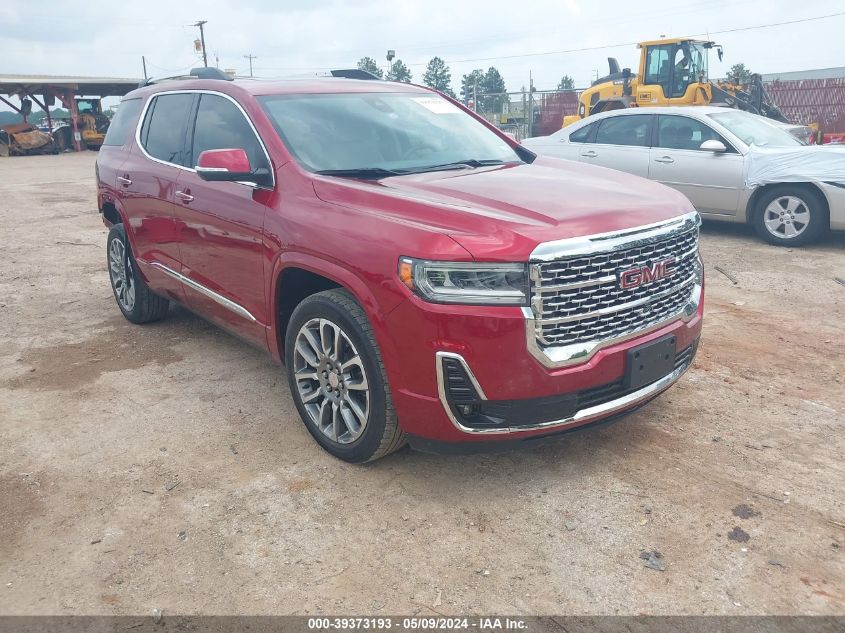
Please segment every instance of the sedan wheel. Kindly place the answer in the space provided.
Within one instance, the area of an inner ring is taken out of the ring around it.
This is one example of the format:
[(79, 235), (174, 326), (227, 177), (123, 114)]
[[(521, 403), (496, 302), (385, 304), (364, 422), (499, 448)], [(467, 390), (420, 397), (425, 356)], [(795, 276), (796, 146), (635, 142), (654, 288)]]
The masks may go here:
[(792, 183), (766, 187), (762, 190), (756, 204), (756, 209), (751, 219), (759, 235), (769, 243), (781, 246), (800, 246), (816, 241), (829, 227), (829, 218), (827, 204), (820, 191), (809, 185)]
[(294, 375), (299, 396), (313, 424), (329, 439), (340, 444), (348, 444), (358, 439), (363, 433), (368, 422), (370, 409), (370, 395), (368, 379), (361, 357), (349, 337), (340, 326), (325, 318), (315, 318), (306, 322), (297, 333), (294, 351)]
[(811, 213), (807, 205), (801, 198), (791, 195), (787, 195), (776, 198), (764, 209), (764, 223), (766, 228), (774, 237), (790, 239), (798, 236), (806, 230), (810, 222)]

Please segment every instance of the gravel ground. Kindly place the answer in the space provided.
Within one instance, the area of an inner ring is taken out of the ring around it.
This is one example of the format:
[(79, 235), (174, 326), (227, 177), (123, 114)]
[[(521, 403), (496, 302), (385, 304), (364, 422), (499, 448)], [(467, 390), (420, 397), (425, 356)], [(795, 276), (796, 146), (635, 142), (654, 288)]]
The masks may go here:
[[(446, 457), (403, 451), (367, 467), (346, 465), (318, 449), (298, 419), (282, 372), (267, 356), (179, 308), (166, 321), (138, 328), (123, 320), (114, 303), (105, 266), (105, 230), (95, 210), (94, 153), (0, 160), (0, 614), (148, 614), (155, 608), (186, 614), (449, 614), (472, 613), (545, 614), (845, 614), (845, 388), (845, 288), (832, 279), (845, 276), (845, 235), (834, 235), (814, 247), (789, 250), (764, 245), (746, 227), (704, 225), (702, 248), (708, 274), (706, 329), (695, 366), (678, 385), (641, 411), (608, 428), (580, 433), (544, 447), (490, 456)], [(653, 570), (640, 552), (656, 550), (662, 554)], [(736, 276), (737, 285), (713, 269), (717, 264)]]

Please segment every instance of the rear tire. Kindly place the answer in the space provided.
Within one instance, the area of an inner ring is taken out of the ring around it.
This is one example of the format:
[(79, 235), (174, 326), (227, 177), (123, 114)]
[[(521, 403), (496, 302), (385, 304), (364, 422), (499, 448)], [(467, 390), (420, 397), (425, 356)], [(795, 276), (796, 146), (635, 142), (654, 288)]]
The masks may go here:
[(126, 319), (135, 324), (141, 324), (159, 320), (168, 314), (170, 301), (153, 293), (149, 288), (139, 272), (122, 224), (117, 224), (110, 229), (107, 240), (107, 264), (112, 288), (118, 307)]
[(811, 243), (820, 238), (829, 229), (829, 218), (825, 203), (820, 194), (805, 186), (785, 184), (773, 187), (764, 193), (758, 200), (753, 221), (755, 229), (762, 238), (771, 244), (782, 246), (799, 246)]
[(405, 436), (398, 423), (381, 355), (367, 316), (354, 298), (346, 290), (334, 289), (308, 296), (293, 310), (285, 336), (285, 360), (291, 394), (305, 426), (319, 444), (335, 457), (351, 463), (365, 463), (381, 458), (402, 447), (405, 442)]

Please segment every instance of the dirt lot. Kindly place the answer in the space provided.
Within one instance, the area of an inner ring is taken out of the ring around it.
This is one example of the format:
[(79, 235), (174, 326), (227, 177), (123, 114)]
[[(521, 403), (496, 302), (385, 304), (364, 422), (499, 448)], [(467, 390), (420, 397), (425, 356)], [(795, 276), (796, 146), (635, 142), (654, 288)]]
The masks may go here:
[[(122, 319), (113, 301), (105, 265), (105, 231), (95, 210), (92, 153), (0, 160), (0, 612), (7, 614), (148, 614), (156, 607), (170, 613), (381, 614), (536, 613), (845, 614), (845, 288), (832, 280), (845, 275), (845, 235), (833, 236), (811, 249), (782, 250), (762, 244), (745, 227), (704, 226), (703, 249), (708, 276), (704, 343), (694, 367), (678, 386), (638, 413), (604, 430), (581, 433), (545, 447), (491, 456), (443, 457), (404, 451), (367, 467), (347, 466), (319, 450), (298, 419), (281, 370), (264, 355), (179, 308), (164, 322), (138, 328)], [(666, 571), (646, 568), (642, 550), (660, 550)], [(737, 277), (737, 286), (712, 268), (718, 263)]]

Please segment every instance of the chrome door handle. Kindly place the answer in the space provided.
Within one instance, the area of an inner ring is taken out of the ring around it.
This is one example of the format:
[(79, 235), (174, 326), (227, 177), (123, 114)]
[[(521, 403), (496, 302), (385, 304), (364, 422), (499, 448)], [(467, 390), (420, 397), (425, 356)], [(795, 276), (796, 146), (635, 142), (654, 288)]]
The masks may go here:
[(175, 194), (176, 197), (185, 202), (190, 202), (194, 200), (194, 197), (184, 191), (176, 191)]
[(664, 163), (668, 164), (669, 163), (673, 163), (674, 159), (668, 156), (664, 156), (660, 158), (654, 158), (655, 162)]
[(598, 155), (597, 152), (591, 150), (581, 154), (581, 156), (586, 157), (595, 157)]
[(119, 183), (125, 186), (127, 186), (131, 185), (133, 181), (131, 179), (119, 176), (116, 179)]

